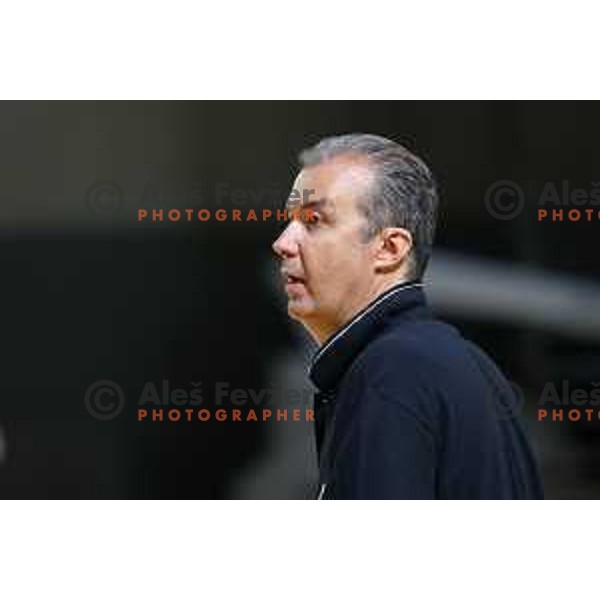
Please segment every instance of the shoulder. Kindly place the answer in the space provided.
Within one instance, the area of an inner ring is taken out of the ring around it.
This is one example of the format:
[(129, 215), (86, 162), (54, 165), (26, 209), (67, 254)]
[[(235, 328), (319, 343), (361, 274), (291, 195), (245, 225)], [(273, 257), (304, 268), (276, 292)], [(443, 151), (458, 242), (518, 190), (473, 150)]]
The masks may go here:
[(429, 320), (404, 323), (400, 326), (388, 329), (375, 338), (363, 351), (356, 363), (357, 370), (367, 370), (370, 377), (403, 378), (408, 377), (412, 379), (420, 377), (442, 376), (451, 373), (459, 363), (468, 357), (468, 343), (455, 328), (440, 321)]
[(377, 397), (398, 404), (417, 406), (437, 413), (443, 407), (453, 413), (479, 412), (482, 399), (488, 394), (489, 380), (502, 377), (494, 362), (477, 346), (463, 337), (457, 329), (440, 321), (431, 320), (406, 323), (386, 331), (377, 337), (365, 348), (352, 367), (351, 384), (358, 388), (372, 390)]

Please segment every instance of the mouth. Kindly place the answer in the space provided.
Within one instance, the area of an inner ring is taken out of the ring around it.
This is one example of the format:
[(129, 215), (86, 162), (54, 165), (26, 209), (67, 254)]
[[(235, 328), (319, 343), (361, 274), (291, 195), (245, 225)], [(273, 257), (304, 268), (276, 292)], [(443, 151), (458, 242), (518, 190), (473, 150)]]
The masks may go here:
[(305, 285), (305, 279), (296, 274), (292, 274), (286, 271), (282, 271), (282, 276), (285, 286)]

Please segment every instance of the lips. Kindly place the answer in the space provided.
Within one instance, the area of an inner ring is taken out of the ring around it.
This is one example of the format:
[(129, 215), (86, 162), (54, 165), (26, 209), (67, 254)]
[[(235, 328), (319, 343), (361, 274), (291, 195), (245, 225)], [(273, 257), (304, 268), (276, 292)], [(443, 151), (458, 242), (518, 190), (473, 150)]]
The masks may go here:
[(286, 275), (288, 276), (284, 276), (285, 282), (289, 284), (304, 283), (303, 279), (302, 278), (291, 275)]
[(282, 270), (281, 273), (285, 285), (305, 284), (305, 279), (297, 273), (286, 270)]

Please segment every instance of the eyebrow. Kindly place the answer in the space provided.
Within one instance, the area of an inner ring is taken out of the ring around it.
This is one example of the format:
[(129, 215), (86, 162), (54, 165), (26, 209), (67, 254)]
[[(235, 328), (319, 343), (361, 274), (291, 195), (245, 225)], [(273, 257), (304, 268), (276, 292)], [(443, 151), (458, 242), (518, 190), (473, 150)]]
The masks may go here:
[(325, 196), (319, 199), (313, 200), (309, 200), (306, 202), (301, 202), (298, 204), (290, 205), (287, 201), (284, 209), (288, 210), (292, 210), (299, 209), (303, 210), (307, 208), (317, 209), (321, 209), (326, 211), (330, 203)]

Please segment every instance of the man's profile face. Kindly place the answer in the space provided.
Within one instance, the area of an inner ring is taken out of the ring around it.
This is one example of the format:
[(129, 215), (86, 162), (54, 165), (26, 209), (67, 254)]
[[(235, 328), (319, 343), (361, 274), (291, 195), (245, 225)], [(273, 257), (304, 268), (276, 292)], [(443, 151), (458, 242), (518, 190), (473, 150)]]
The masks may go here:
[[(373, 291), (373, 244), (364, 242), (366, 219), (360, 207), (372, 183), (373, 174), (370, 166), (360, 157), (346, 155), (306, 168), (300, 172), (293, 186), (306, 200), (300, 204), (287, 203), (290, 209), (311, 209), (310, 216), (292, 220), (274, 243), (272, 248), (281, 260), (281, 266), (288, 302), (288, 314), (300, 321), (321, 338), (327, 337), (355, 314)], [(306, 190), (314, 190), (309, 195)]]

